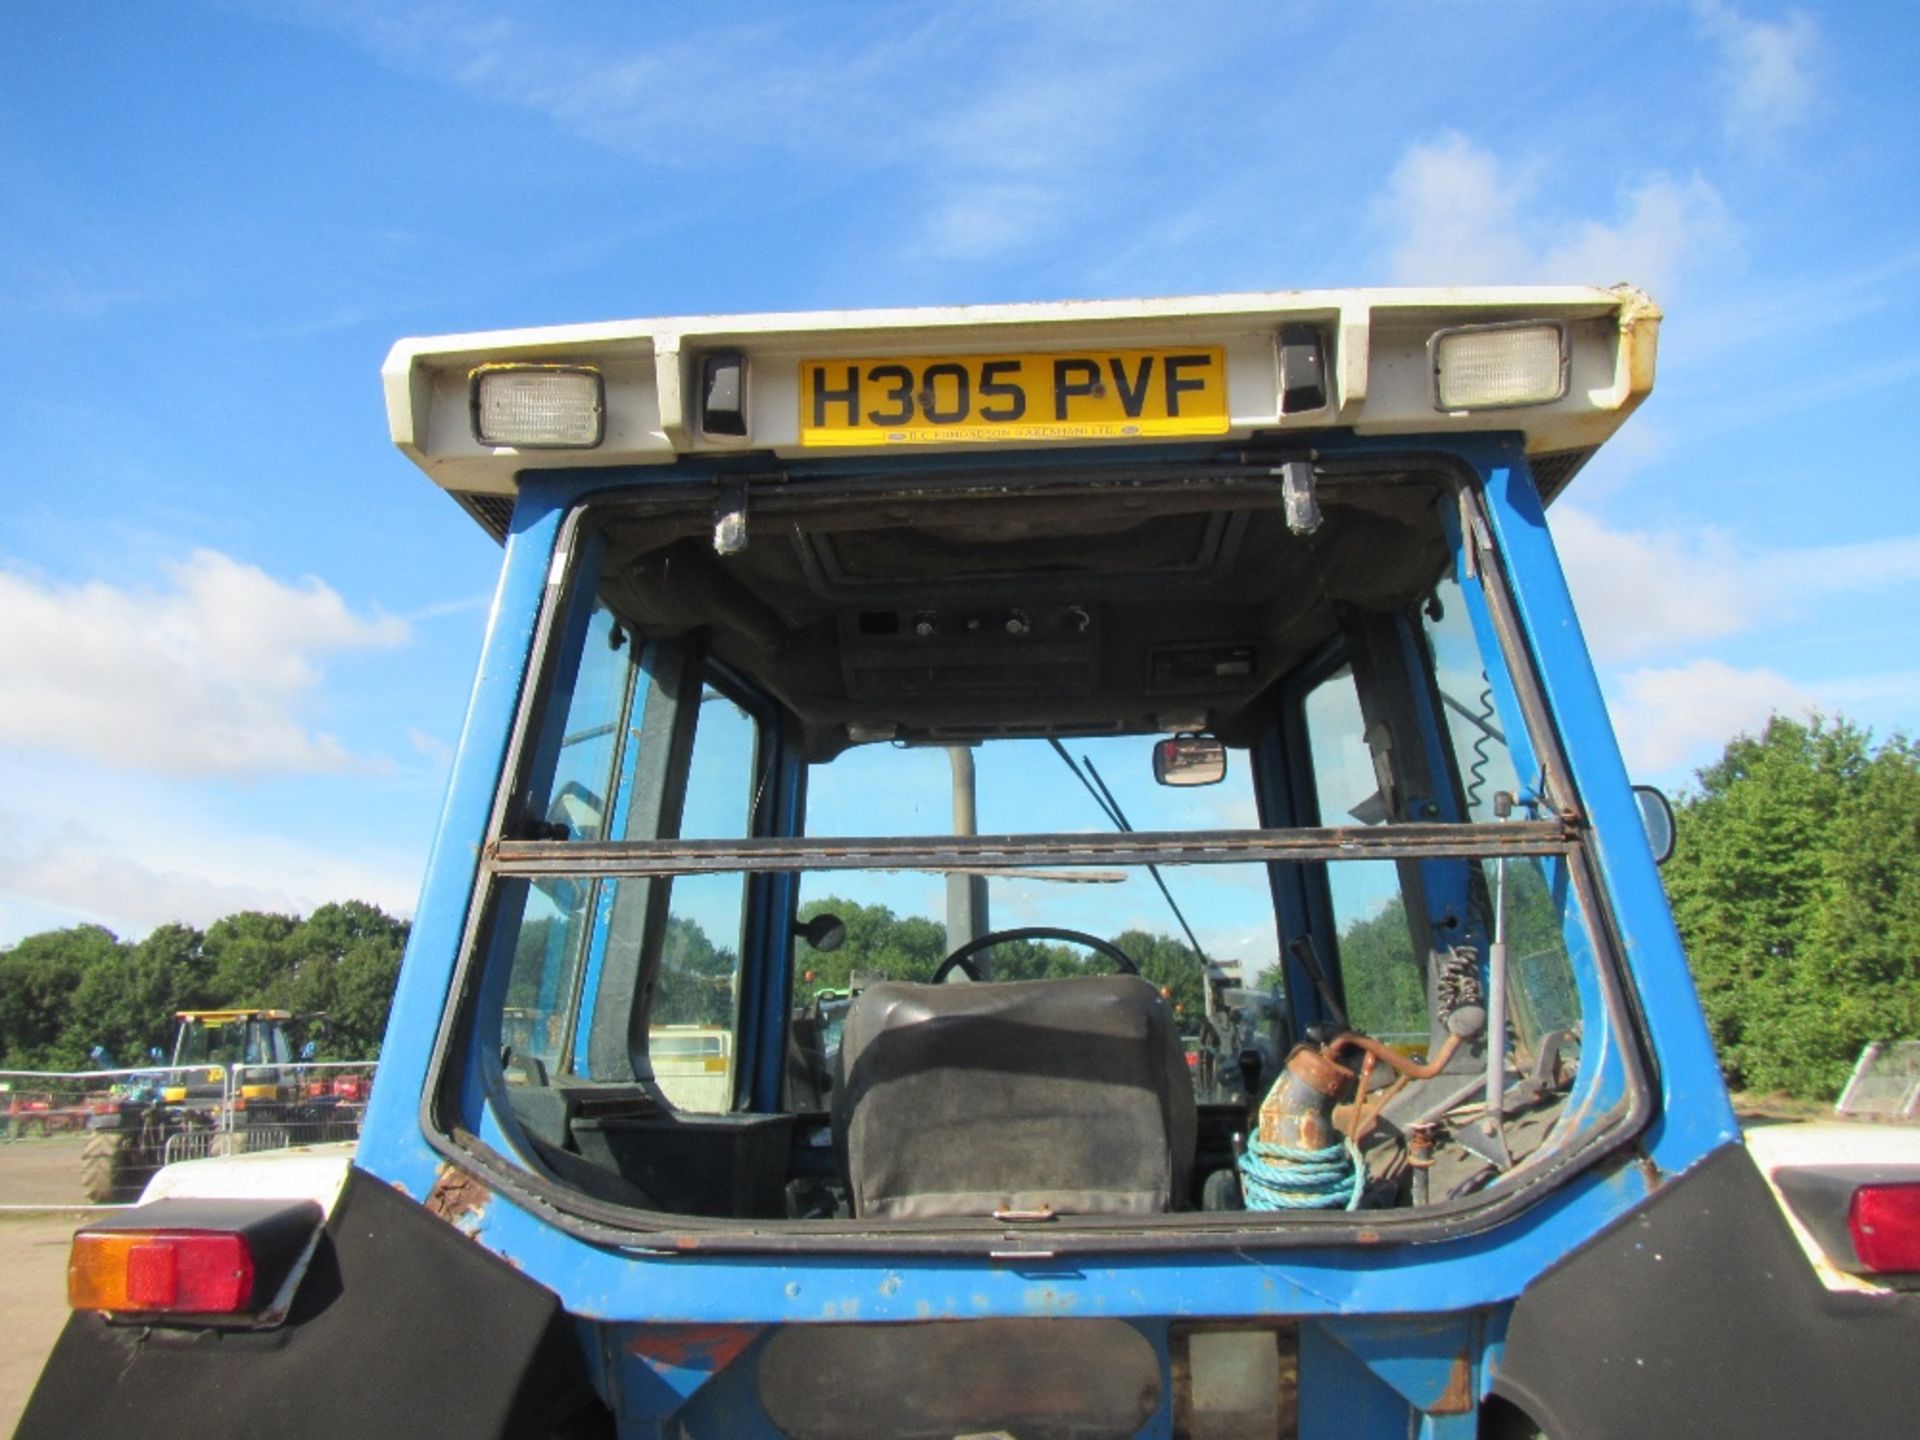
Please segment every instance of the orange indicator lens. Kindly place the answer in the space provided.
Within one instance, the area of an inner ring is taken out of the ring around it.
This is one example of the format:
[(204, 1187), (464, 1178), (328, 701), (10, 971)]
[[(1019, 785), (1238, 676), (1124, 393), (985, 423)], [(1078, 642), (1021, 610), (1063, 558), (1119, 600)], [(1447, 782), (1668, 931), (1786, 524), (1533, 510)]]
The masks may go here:
[(243, 1235), (217, 1232), (83, 1231), (74, 1238), (69, 1265), (69, 1302), (73, 1309), (188, 1315), (242, 1314), (250, 1310), (255, 1277), (252, 1254)]

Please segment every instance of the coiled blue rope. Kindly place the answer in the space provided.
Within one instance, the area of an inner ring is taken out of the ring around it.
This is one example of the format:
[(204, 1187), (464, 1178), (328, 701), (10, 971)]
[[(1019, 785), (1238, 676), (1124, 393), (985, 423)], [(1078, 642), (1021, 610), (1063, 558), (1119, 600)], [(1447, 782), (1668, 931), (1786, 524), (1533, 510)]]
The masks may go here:
[(1350, 1140), (1318, 1149), (1306, 1149), (1262, 1142), (1255, 1137), (1238, 1160), (1245, 1206), (1250, 1211), (1275, 1211), (1295, 1209), (1358, 1209), (1367, 1173), (1356, 1148)]

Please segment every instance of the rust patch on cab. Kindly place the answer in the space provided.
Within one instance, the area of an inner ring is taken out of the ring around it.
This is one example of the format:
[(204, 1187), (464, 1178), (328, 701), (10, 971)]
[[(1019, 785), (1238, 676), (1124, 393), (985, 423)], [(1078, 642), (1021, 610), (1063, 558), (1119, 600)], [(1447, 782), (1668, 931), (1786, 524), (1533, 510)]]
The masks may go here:
[(491, 1191), (473, 1175), (447, 1162), (443, 1162), (438, 1171), (435, 1182), (423, 1205), (428, 1212), (470, 1234), (492, 1201)]
[(1472, 1373), (1470, 1361), (1466, 1354), (1456, 1356), (1452, 1364), (1447, 1385), (1426, 1413), (1437, 1415), (1463, 1414), (1473, 1410)]

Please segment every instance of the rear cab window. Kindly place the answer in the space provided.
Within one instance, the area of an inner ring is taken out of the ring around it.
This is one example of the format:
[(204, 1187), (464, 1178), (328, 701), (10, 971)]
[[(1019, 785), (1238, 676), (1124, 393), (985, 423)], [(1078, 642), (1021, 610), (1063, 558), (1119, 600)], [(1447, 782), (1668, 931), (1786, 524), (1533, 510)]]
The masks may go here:
[[(751, 544), (717, 551), (711, 498), (614, 492), (571, 512), (501, 803), (489, 896), (468, 941), (483, 980), (459, 1020), (487, 1062), (505, 1162), (563, 1206), (843, 1243), (869, 1221), (948, 1230), (1034, 1206), (1097, 1231), (1298, 1225), (1247, 1178), (1250, 1140), (1272, 1133), (1347, 1157), (1342, 1193), (1307, 1213), (1387, 1222), (1521, 1192), (1626, 1125), (1638, 1081), (1621, 1046), (1590, 1043), (1623, 1023), (1584, 860), (1552, 793), (1554, 735), (1541, 724), (1525, 657), (1499, 643), (1496, 558), (1462, 543), (1476, 497), (1462, 469), (1357, 463), (1321, 480), (1319, 528), (1294, 526), (1273, 474), (1203, 486), (1115, 466), (1068, 494), (917, 492), (909, 467), (883, 505), (837, 502), (831, 477), (812, 493), (754, 496)], [(1262, 1114), (1301, 1049), (1327, 1054), (1347, 1075), (1348, 1098), (1304, 1114)], [(1190, 788), (1156, 783), (1153, 750), (1187, 736), (1225, 755), (1223, 780)], [(928, 1127), (963, 1134), (984, 1104), (1002, 1119), (968, 1142), (969, 1174), (914, 1143)], [(952, 1054), (906, 1035), (960, 1037)]]

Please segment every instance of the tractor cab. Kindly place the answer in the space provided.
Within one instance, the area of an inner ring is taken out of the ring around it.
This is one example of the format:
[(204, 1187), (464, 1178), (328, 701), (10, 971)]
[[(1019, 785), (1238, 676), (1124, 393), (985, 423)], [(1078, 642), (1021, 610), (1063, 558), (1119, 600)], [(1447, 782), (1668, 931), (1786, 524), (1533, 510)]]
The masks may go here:
[[(77, 1316), (20, 1433), (135, 1434), (142, 1385), (325, 1433), (577, 1436), (1558, 1436), (1899, 1430), (1912, 1419), (1899, 1385), (1916, 1330), (1906, 1311), (1857, 1327), (1828, 1307), (1740, 1142), (1656, 871), (1657, 850), (1622, 766), (1549, 532), (1548, 507), (1651, 389), (1658, 311), (1636, 290), (1567, 288), (1302, 293), (942, 310), (683, 318), (405, 341), (384, 370), (393, 438), (505, 551), (482, 658), (357, 1153), (255, 1166), (243, 1201), (230, 1168), (83, 1240)], [(194, 1044), (263, 1039), (252, 1015), (187, 1030)], [(1792, 1393), (1714, 1379), (1793, 1373)], [(256, 1262), (240, 1294), (233, 1245)]]
[[(233, 1093), (249, 1099), (276, 1099), (284, 1081), (279, 1067), (291, 1066), (295, 1058), (288, 1037), (288, 1027), (295, 1017), (284, 1009), (185, 1010), (175, 1013), (177, 1027), (170, 1065), (183, 1073), (177, 1084), (168, 1088), (164, 1097), (173, 1103), (191, 1098), (223, 1098), (236, 1073), (239, 1081)], [(190, 1067), (205, 1067), (203, 1075), (195, 1076)]]

